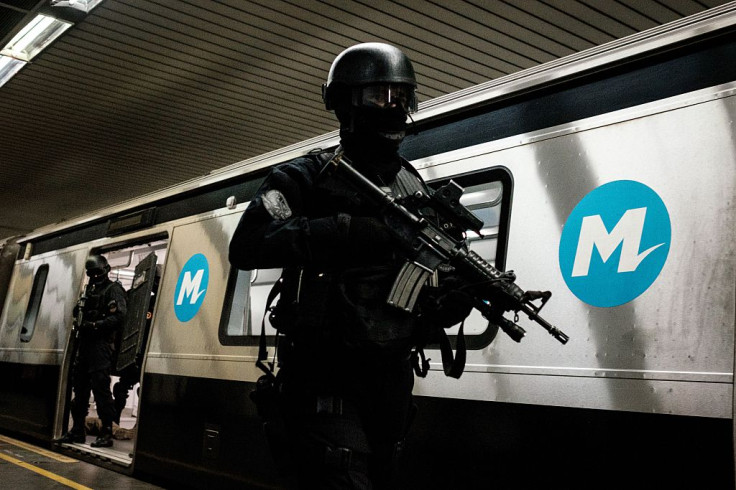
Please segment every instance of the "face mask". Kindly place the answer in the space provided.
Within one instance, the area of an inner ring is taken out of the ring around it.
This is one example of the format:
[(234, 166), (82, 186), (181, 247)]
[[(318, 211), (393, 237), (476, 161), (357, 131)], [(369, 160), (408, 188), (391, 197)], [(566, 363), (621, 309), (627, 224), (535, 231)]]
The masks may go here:
[(398, 149), (406, 134), (406, 113), (400, 108), (388, 108), (384, 109), (369, 107), (354, 108), (348, 115), (349, 124), (344, 124), (341, 133), (341, 143), (350, 157), (359, 161), (364, 161), (367, 165), (378, 167), (377, 171), (382, 171), (382, 166), (389, 165), (393, 168), (398, 160)]
[(106, 275), (105, 271), (93, 269), (91, 270), (87, 270), (86, 273), (89, 278), (89, 282), (92, 284), (98, 284), (104, 281)]
[(399, 107), (385, 108), (361, 107), (354, 109), (353, 128), (355, 133), (359, 134), (365, 137), (371, 137), (393, 143), (398, 147), (405, 135), (407, 127), (406, 121), (407, 117), (403, 109)]

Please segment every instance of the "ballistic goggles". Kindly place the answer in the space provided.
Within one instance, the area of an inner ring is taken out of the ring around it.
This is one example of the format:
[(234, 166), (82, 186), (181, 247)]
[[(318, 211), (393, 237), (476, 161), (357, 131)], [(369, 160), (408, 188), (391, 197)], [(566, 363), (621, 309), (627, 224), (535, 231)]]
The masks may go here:
[(366, 107), (379, 108), (384, 108), (401, 107), (407, 113), (415, 112), (417, 109), (417, 103), (414, 89), (411, 85), (405, 84), (374, 84), (355, 88), (354, 96), (354, 105)]

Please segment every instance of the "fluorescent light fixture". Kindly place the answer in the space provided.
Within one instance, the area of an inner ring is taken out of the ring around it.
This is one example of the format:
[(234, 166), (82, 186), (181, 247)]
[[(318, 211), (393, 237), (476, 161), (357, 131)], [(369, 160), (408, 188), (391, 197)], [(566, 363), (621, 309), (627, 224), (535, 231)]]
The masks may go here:
[(0, 88), (21, 69), (26, 63), (25, 61), (17, 60), (17, 59), (5, 56), (0, 56)]
[(5, 47), (0, 54), (24, 61), (29, 61), (40, 52), (67, 29), (73, 24), (50, 16), (39, 14), (14, 37)]
[(103, 0), (51, 0), (50, 4), (52, 8), (53, 7), (67, 7), (76, 9), (88, 13), (99, 4)]

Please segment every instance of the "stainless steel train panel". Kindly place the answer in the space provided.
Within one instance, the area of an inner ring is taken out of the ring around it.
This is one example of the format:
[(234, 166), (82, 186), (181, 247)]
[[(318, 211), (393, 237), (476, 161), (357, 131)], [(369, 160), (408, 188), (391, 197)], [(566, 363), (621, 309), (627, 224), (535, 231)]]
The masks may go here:
[[(526, 319), (519, 320), (529, 333), (518, 345), (502, 334), (487, 348), (469, 353), (467, 371), (459, 381), (443, 379), (440, 371), (417, 383), (417, 394), (512, 402), (732, 418), (736, 265), (736, 149), (732, 130), (736, 104), (733, 86), (723, 86), (543, 131), (470, 148), (418, 162), (429, 179), (502, 165), (513, 173), (514, 187), (506, 268), (516, 270), (522, 289), (550, 289), (554, 295), (541, 314), (572, 337), (564, 347)], [(576, 205), (593, 190), (613, 181), (633, 181), (645, 184), (660, 196), (668, 212), (672, 228), (667, 259), (653, 283), (636, 298), (614, 307), (593, 306), (578, 298), (567, 285), (561, 270), (561, 240), (565, 225)], [(430, 356), (439, 361), (439, 352)]]
[[(0, 361), (33, 364), (60, 364), (69, 329), (71, 325), (71, 314), (81, 288), (87, 249), (78, 248), (59, 252), (49, 253), (27, 260), (18, 261), (15, 266), (12, 281), (4, 310), (0, 322)], [(21, 332), (26, 325), (26, 316), (34, 280), (39, 269), (44, 265), (48, 266), (48, 273), (33, 327), (33, 333), (28, 342), (21, 341)]]

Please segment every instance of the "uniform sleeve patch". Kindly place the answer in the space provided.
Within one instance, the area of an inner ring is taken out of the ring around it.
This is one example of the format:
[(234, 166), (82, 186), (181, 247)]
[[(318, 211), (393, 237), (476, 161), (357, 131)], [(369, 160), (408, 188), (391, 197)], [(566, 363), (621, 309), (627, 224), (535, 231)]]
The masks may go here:
[(262, 197), (263, 204), (268, 213), (275, 219), (280, 220), (284, 220), (292, 216), (292, 211), (290, 209), (285, 197), (281, 192), (275, 189), (273, 189), (266, 192)]

